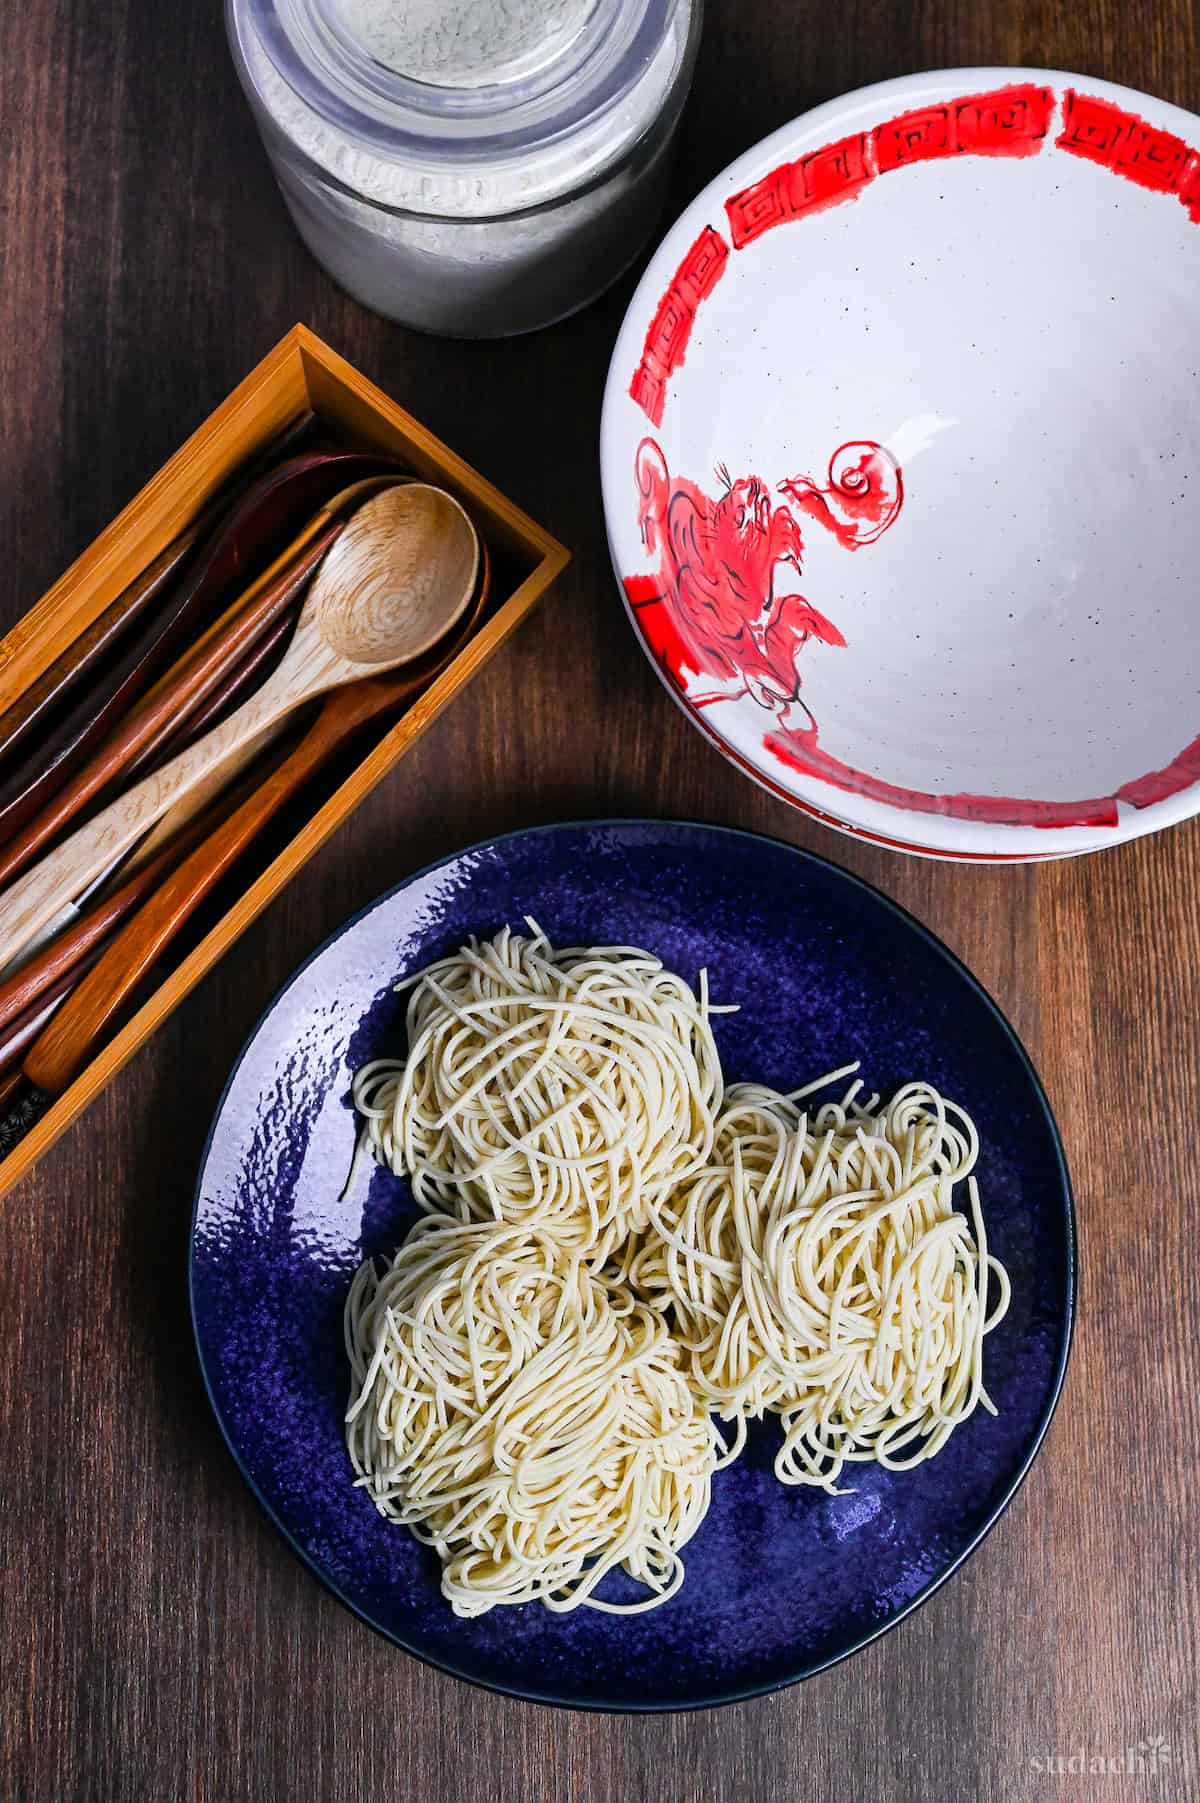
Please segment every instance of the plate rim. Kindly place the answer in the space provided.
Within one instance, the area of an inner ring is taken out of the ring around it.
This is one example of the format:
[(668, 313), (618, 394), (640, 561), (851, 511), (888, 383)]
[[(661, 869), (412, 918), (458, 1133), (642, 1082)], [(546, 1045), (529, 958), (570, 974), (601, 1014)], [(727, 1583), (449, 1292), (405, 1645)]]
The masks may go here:
[[(1023, 1042), (999, 1004), (968, 966), (934, 931), (871, 882), (820, 854), (770, 834), (687, 817), (604, 816), (565, 820), (518, 828), (462, 846), (416, 869), (350, 915), (295, 966), (259, 1013), (233, 1062), (209, 1124), (195, 1180), (188, 1244), (187, 1291), (192, 1337), (208, 1402), (235, 1469), (267, 1520), (301, 1564), (336, 1601), (383, 1640), (424, 1665), (487, 1692), (530, 1703), (586, 1713), (642, 1716), (685, 1713), (730, 1705), (789, 1689), (846, 1661), (893, 1630), (931, 1598), (976, 1551), (1012, 1505), (1042, 1447), (1061, 1398), (1074, 1341), (1079, 1279), (1078, 1230), (1073, 1187), (1061, 1131), (1042, 1081)], [(456, 861), (519, 840), (571, 832), (623, 829), (699, 832), (766, 845), (833, 874), (880, 903), (966, 981), (995, 1020), (1022, 1065), (1049, 1131), (1059, 1176), (1065, 1255), (1064, 1315), (1059, 1348), (1047, 1400), (1015, 1476), (979, 1531), (948, 1565), (893, 1614), (836, 1653), (804, 1665), (782, 1677), (719, 1690), (694, 1700), (572, 1699), (528, 1687), (491, 1681), (416, 1646), (372, 1617), (325, 1572), (284, 1523), (248, 1469), (217, 1403), (196, 1310), (196, 1239), (203, 1187), (213, 1143), (236, 1078), (268, 1019), (291, 988), (319, 958), (367, 916), (427, 876)]]
[[(988, 823), (982, 832), (957, 839), (953, 828), (985, 825), (870, 801), (866, 815), (856, 813), (854, 795), (822, 779), (797, 772), (786, 785), (736, 752), (725, 736), (709, 725), (687, 695), (676, 690), (643, 636), (624, 587), (625, 568), (617, 555), (617, 522), (625, 512), (614, 491), (629, 475), (623, 464), (619, 472), (612, 442), (618, 408), (628, 399), (628, 381), (648, 321), (704, 213), (721, 213), (725, 196), (752, 178), (758, 166), (795, 151), (799, 140), (873, 101), (919, 103), (921, 91), (944, 83), (946, 92), (1029, 82), (1053, 86), (1057, 95), (1070, 86), (1134, 110), (1161, 115), (1166, 128), (1182, 136), (1200, 133), (1200, 114), (1155, 94), (1100, 76), (1046, 66), (984, 62), (918, 69), (865, 84), (815, 103), (737, 153), (692, 196), (661, 232), (623, 312), (607, 367), (597, 441), (607, 546), (615, 583), (635, 642), (691, 725), (740, 771), (788, 805), (852, 837), (937, 860), (988, 863), (1046, 862), (1093, 854), (1164, 830), (1200, 814), (1200, 778), (1174, 794), (1138, 809), (1121, 809), (1117, 823), (1098, 836), (1094, 828)], [(933, 839), (912, 837), (924, 823), (932, 823)], [(1053, 846), (1043, 843), (1050, 831), (1056, 836)]]

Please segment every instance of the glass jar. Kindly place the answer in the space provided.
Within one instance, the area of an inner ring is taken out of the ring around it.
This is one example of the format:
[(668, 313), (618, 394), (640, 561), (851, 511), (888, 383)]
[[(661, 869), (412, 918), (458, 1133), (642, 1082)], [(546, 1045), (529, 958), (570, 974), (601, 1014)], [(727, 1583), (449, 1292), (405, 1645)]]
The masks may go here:
[(672, 139), (692, 76), (703, 0), (227, 0), (227, 27), (234, 59), (292, 218), (312, 253), (347, 291), (377, 312), (431, 332), (488, 338), (531, 330), (575, 311), (616, 279), (640, 251), (660, 212)]

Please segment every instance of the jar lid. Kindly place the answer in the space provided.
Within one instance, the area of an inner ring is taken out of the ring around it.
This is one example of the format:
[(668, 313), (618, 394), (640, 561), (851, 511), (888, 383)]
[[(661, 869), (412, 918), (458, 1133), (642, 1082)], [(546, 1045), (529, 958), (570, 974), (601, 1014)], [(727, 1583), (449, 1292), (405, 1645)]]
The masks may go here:
[(253, 92), (280, 131), (319, 167), (353, 192), (389, 209), (450, 217), (488, 217), (540, 206), (593, 181), (649, 130), (674, 93), (694, 51), (694, 0), (228, 0), (231, 40)]

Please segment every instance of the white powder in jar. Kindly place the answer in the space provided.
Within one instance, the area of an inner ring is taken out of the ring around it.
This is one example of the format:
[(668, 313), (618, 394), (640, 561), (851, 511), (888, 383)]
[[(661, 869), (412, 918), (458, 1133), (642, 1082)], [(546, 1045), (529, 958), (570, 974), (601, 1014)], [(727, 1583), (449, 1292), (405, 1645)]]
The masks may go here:
[(364, 118), (346, 106), (329, 105), (310, 65), (306, 95), (277, 66), (254, 16), (286, 0), (230, 0), (230, 41), (293, 220), (314, 255), (342, 286), (374, 310), (434, 332), (486, 337), (533, 329), (576, 309), (613, 281), (639, 252), (660, 210), (671, 138), (686, 91), (699, 23), (698, 0), (666, 0), (667, 29), (649, 48), (640, 40), (636, 68), (610, 104), (557, 121), (551, 100), (510, 118), (502, 104), (508, 93), (536, 91), (538, 71), (561, 56), (584, 69), (598, 15), (644, 7), (648, 0), (291, 0), (328, 13), (324, 22), (358, 50), (363, 60)]
[(338, 0), (338, 11), (349, 30), (379, 64), (415, 79), (439, 85), (462, 87), (483, 85), (518, 70), (526, 74), (554, 59), (585, 25), (592, 8), (587, 0)]

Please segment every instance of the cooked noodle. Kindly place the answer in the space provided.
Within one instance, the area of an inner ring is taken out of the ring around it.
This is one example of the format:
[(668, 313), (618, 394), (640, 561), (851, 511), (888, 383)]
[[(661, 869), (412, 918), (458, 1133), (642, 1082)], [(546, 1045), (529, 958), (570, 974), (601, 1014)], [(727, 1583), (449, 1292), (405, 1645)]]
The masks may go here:
[[(680, 1354), (660, 1315), (605, 1282), (542, 1231), (457, 1224), (443, 1219), (421, 1221), (381, 1276), (369, 1261), (357, 1272), (347, 1306), (346, 1332), (354, 1380), (347, 1420), (349, 1451), (359, 1479), (381, 1512), (435, 1547), (443, 1562), (442, 1590), (457, 1614), (472, 1617), (500, 1604), (539, 1600), (558, 1612), (582, 1605), (633, 1613), (665, 1601), (683, 1582), (681, 1551), (708, 1511), (711, 1477), (724, 1448), (711, 1417), (693, 1395), (679, 1367)], [(599, 1601), (592, 1593), (617, 1564), (649, 1590), (644, 1601), (623, 1605)]]
[[(670, 1314), (698, 1396), (727, 1420), (775, 1410), (782, 1416), (786, 1437), (775, 1464), (780, 1481), (835, 1489), (846, 1462), (870, 1460), (900, 1470), (932, 1456), (979, 1404), (995, 1413), (982, 1378), (983, 1338), (1006, 1312), (1010, 1287), (1003, 1266), (989, 1253), (973, 1170), (979, 1145), (972, 1121), (926, 1084), (909, 1084), (883, 1109), (875, 1097), (859, 1103), (856, 1083), (843, 1104), (825, 1103), (809, 1117), (793, 1099), (749, 1085), (731, 1086), (716, 1132), (714, 1160), (707, 1170), (651, 1209), (650, 1231), (621, 1261), (624, 1279)], [(966, 1180), (971, 1221), (955, 1209), (954, 1186)], [(988, 1313), (989, 1282), (994, 1276), (998, 1299)]]
[(699, 995), (651, 954), (630, 946), (554, 950), (531, 922), (532, 938), (503, 931), (491, 942), (471, 944), (424, 971), (413, 983), (407, 1010), (408, 1058), (369, 1063), (355, 1075), (354, 1096), (370, 1147), (380, 1161), (410, 1176), (417, 1204), (427, 1210), (552, 1230), (560, 1241), (599, 1258), (645, 1221), (648, 1202), (704, 1166), (723, 1085), (702, 974)]
[[(346, 1437), (357, 1478), (380, 1510), (438, 1550), (444, 1593), (460, 1616), (536, 1599), (551, 1608), (649, 1609), (669, 1599), (684, 1578), (680, 1554), (706, 1514), (713, 1472), (740, 1452), (749, 1419), (778, 1414), (785, 1435), (774, 1466), (780, 1481), (837, 1491), (846, 1465), (869, 1460), (900, 1471), (934, 1455), (979, 1405), (996, 1413), (983, 1383), (983, 1339), (1008, 1308), (1009, 1278), (989, 1248), (974, 1175), (979, 1143), (972, 1120), (926, 1083), (910, 1083), (884, 1106), (847, 1067), (788, 1095), (747, 1083), (724, 1088), (704, 975), (697, 993), (646, 951), (619, 946), (554, 950), (532, 922), (528, 938), (506, 930), (430, 967), (413, 980), (407, 1010), (408, 1058), (365, 1065), (353, 1081), (366, 1147), (411, 1184), (423, 1218), (381, 1274), (370, 1261), (355, 1276), (345, 1314), (353, 1378)], [(641, 1601), (617, 1605), (594, 1594), (616, 1566), (646, 1588)], [(841, 1102), (810, 1102), (814, 1093), (854, 1076)], [(955, 1204), (965, 1184), (969, 1219)]]

